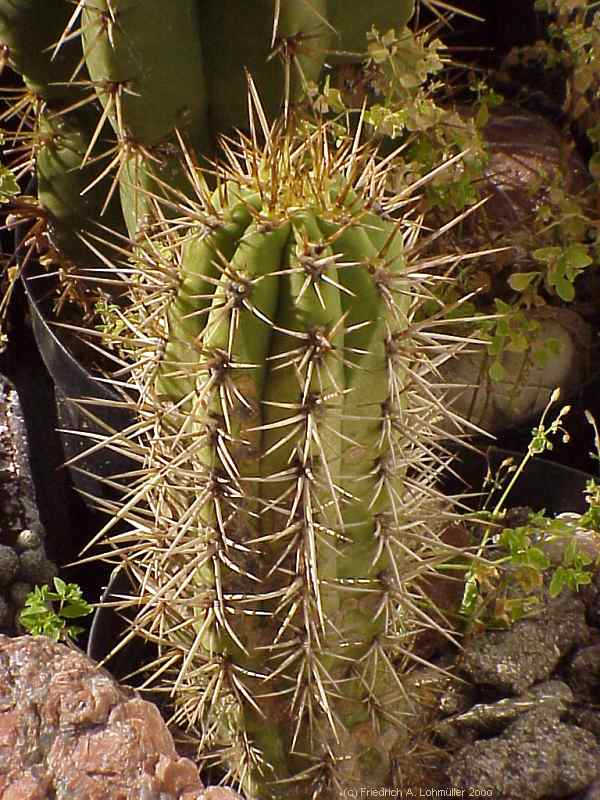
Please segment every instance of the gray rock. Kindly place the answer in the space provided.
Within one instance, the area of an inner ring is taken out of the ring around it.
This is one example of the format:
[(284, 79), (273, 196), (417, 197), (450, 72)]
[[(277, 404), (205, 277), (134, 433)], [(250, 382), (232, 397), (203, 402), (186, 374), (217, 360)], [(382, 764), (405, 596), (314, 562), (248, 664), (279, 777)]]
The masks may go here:
[(19, 576), (20, 580), (42, 585), (50, 583), (58, 573), (56, 565), (47, 558), (43, 547), (30, 550), (24, 550), (19, 557), (20, 566), (19, 571)]
[(19, 568), (19, 558), (13, 549), (6, 545), (0, 545), (0, 586), (6, 586), (10, 585), (16, 575)]
[(465, 712), (457, 714), (438, 723), (435, 728), (438, 739), (448, 743), (464, 740), (471, 741), (479, 736), (497, 734), (504, 730), (508, 724), (530, 711), (542, 707), (553, 713), (562, 714), (573, 701), (573, 694), (568, 685), (560, 681), (555, 680), (534, 686), (531, 690), (516, 698), (506, 698), (490, 704), (478, 703)]
[(475, 698), (475, 688), (467, 683), (456, 680), (450, 682), (439, 701), (439, 710), (445, 716), (459, 714), (466, 711), (474, 704)]
[(577, 707), (573, 707), (569, 709), (568, 718), (568, 722), (586, 730), (593, 734), (600, 743), (600, 714), (595, 706), (584, 705)]
[(490, 791), (495, 800), (539, 800), (543, 798), (564, 798), (584, 789), (600, 776), (600, 748), (594, 736), (581, 728), (562, 723), (559, 718), (559, 711), (551, 706), (538, 706), (512, 723), (501, 736), (476, 742), (465, 747), (456, 755), (448, 770), (451, 785), (466, 792), (473, 787)]
[(519, 695), (535, 683), (548, 679), (558, 663), (574, 646), (584, 644), (590, 636), (585, 617), (585, 609), (581, 598), (564, 590), (559, 597), (548, 601), (535, 617), (521, 620), (505, 631), (494, 631), (483, 636), (474, 638), (465, 644), (461, 668), (474, 683), (493, 687), (507, 694)]
[(33, 550), (42, 546), (42, 539), (38, 533), (29, 529), (25, 529), (19, 533), (16, 542), (17, 549), (21, 551), (26, 550)]
[(589, 624), (600, 628), (600, 569), (596, 569), (591, 584), (583, 587), (583, 594), (586, 596), (588, 612), (587, 616)]
[(600, 778), (593, 783), (579, 796), (579, 800), (600, 800)]
[(569, 683), (573, 690), (585, 695), (589, 696), (593, 695), (600, 685), (600, 644), (596, 644), (582, 649), (576, 653), (569, 666)]
[(32, 584), (22, 581), (14, 582), (10, 589), (10, 598), (12, 603), (16, 609), (21, 609), (24, 607), (27, 597), (33, 588)]
[(13, 614), (12, 610), (7, 602), (5, 598), (0, 595), (0, 627), (4, 628), (8, 628), (12, 625), (13, 621)]

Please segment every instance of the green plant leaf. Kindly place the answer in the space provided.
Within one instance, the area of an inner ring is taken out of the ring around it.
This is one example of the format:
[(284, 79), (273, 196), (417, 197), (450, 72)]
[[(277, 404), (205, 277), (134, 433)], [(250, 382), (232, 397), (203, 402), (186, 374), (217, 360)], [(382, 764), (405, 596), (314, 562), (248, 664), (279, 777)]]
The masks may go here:
[(541, 274), (538, 270), (529, 272), (514, 273), (510, 275), (507, 282), (511, 288), (515, 291), (521, 292), (528, 288)]
[(71, 601), (61, 609), (60, 614), (63, 617), (67, 619), (75, 618), (88, 615), (93, 612), (93, 607), (84, 600), (75, 600)]
[(587, 247), (580, 243), (573, 243), (564, 250), (564, 257), (569, 268), (576, 270), (580, 270), (591, 264), (593, 259), (589, 255)]
[(505, 379), (506, 375), (506, 371), (501, 362), (496, 359), (491, 364), (488, 370), (489, 375), (492, 380), (497, 382)]
[(535, 259), (543, 262), (548, 263), (554, 260), (559, 257), (562, 251), (562, 248), (555, 246), (546, 246), (548, 247), (539, 248), (533, 251), (532, 254)]
[(527, 563), (531, 566), (540, 571), (547, 569), (550, 565), (550, 561), (543, 551), (537, 547), (530, 547), (527, 551)]
[(588, 167), (591, 174), (595, 181), (600, 182), (600, 152), (596, 152), (590, 159), (588, 163)]
[[(74, 637), (83, 630), (77, 626), (67, 625), (65, 620), (85, 616), (93, 612), (93, 607), (84, 600), (80, 587), (72, 583), (68, 584), (56, 576), (53, 581), (56, 592), (50, 591), (49, 586), (35, 587), (26, 598), (25, 606), (18, 617), (21, 623), (32, 635), (46, 635), (57, 641), (62, 638)], [(52, 601), (59, 602), (58, 612)]]
[(13, 197), (19, 194), (20, 189), (14, 174), (8, 167), (0, 164), (0, 202), (5, 203), (9, 201)]
[(575, 297), (575, 289), (573, 283), (568, 279), (561, 276), (555, 280), (555, 287), (558, 295), (564, 302), (572, 302)]
[(552, 598), (556, 598), (567, 584), (566, 570), (562, 567), (557, 567), (552, 577), (549, 587), (549, 593)]

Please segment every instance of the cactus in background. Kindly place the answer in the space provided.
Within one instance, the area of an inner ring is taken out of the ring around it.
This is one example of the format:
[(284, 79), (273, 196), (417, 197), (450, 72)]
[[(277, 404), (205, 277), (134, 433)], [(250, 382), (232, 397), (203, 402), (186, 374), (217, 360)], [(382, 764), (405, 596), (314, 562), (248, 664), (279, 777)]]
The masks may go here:
[[(98, 234), (100, 222), (116, 231), (124, 231), (120, 209), (105, 188), (97, 183), (104, 171), (102, 156), (107, 145), (95, 135), (97, 116), (92, 107), (80, 108), (85, 97), (82, 91), (87, 78), (80, 41), (71, 39), (55, 50), (72, 13), (72, 6), (63, 0), (3, 0), (0, 4), (0, 45), (4, 62), (22, 77), (25, 89), (8, 89), (8, 108), (0, 118), (11, 126), (4, 137), (12, 146), (8, 153), (16, 155), (13, 162), (17, 176), (23, 176), (33, 171), (37, 179), (41, 215), (45, 221), (47, 238), (53, 249), (53, 257), (61, 262), (74, 262), (82, 268), (98, 267), (102, 261), (84, 239)], [(104, 244), (99, 244), (100, 252), (110, 252)]]
[[(0, 44), (4, 61), (23, 77), (25, 91), (10, 91), (6, 120), (21, 116), (18, 133), (13, 135), (21, 173), (42, 163), (44, 191), (40, 198), (56, 257), (73, 261), (81, 268), (99, 265), (109, 252), (99, 239), (99, 224), (124, 232), (123, 219), (132, 241), (152, 214), (155, 194), (174, 201), (188, 188), (179, 158), (181, 139), (194, 160), (213, 155), (217, 136), (247, 122), (245, 69), (253, 75), (269, 118), (274, 118), (282, 106), (300, 100), (308, 83), (317, 81), (325, 60), (339, 52), (364, 50), (369, 27), (404, 26), (414, 11), (414, 0), (378, 0), (365, 11), (345, 13), (340, 3), (329, 4), (322, 0), (249, 0), (241, 4), (182, 0), (169, 4), (153, 0), (0, 0)], [(72, 113), (83, 105), (87, 114)], [(64, 124), (55, 122), (57, 115), (65, 118)]]
[[(425, 629), (445, 627), (424, 596), (422, 583), (453, 555), (441, 536), (447, 517), (434, 485), (446, 462), (438, 426), (446, 412), (427, 387), (427, 373), (452, 351), (412, 319), (428, 292), (424, 271), (413, 253), (419, 226), (407, 215), (396, 223), (387, 215), (398, 200), (385, 198), (386, 168), (353, 141), (338, 146), (326, 123), (292, 130), (285, 124), (229, 147), (229, 161), (217, 169), (218, 187), (210, 192), (201, 173), (190, 170), (195, 198), (178, 205), (173, 221), (164, 216), (136, 249), (129, 307), (118, 312), (112, 345), (131, 365), (131, 384), (137, 391), (138, 424), (110, 444), (136, 454), (143, 467), (123, 483), (124, 496), (99, 539), (110, 544), (131, 576), (137, 609), (132, 630), (159, 645), (151, 682), (173, 695), (176, 723), (186, 725), (197, 737), (200, 757), (221, 762), (249, 800), (337, 798), (345, 788), (398, 786), (414, 708), (405, 683), (416, 636)], [(109, 534), (118, 520), (128, 520), (128, 530)]]

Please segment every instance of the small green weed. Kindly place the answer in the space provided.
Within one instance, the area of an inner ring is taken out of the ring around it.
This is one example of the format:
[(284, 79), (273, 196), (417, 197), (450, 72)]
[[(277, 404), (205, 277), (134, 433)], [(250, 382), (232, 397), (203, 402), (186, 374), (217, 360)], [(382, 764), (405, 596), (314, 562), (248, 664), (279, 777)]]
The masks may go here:
[(47, 585), (34, 588), (27, 597), (25, 606), (19, 617), (21, 624), (33, 635), (45, 635), (56, 641), (61, 640), (75, 639), (84, 629), (79, 626), (70, 624), (70, 620), (89, 615), (93, 611), (93, 607), (83, 598), (81, 590), (77, 584), (67, 583), (56, 576), (53, 581), (54, 585), (54, 591)]
[[(553, 449), (552, 436), (559, 435), (568, 442), (568, 434), (562, 422), (571, 408), (564, 406), (551, 422), (547, 422), (548, 410), (560, 397), (556, 389), (538, 424), (534, 429), (528, 449), (518, 466), (507, 460), (501, 464), (497, 475), (488, 477), (489, 492), (486, 505), (491, 505), (492, 498), (500, 491), (500, 496), (491, 509), (484, 509), (473, 517), (475, 535), (481, 537), (476, 556), (467, 573), (461, 610), (469, 628), (505, 627), (534, 612), (541, 602), (545, 585), (551, 598), (557, 597), (565, 588), (576, 591), (582, 586), (590, 583), (596, 564), (591, 556), (582, 550), (577, 535), (583, 530), (600, 531), (600, 485), (593, 478), (586, 484), (585, 497), (588, 508), (582, 515), (570, 514), (553, 518), (543, 511), (529, 514), (525, 524), (507, 527), (506, 504), (510, 493), (531, 458)], [(594, 425), (596, 445), (600, 444), (594, 419), (588, 414), (588, 419)]]

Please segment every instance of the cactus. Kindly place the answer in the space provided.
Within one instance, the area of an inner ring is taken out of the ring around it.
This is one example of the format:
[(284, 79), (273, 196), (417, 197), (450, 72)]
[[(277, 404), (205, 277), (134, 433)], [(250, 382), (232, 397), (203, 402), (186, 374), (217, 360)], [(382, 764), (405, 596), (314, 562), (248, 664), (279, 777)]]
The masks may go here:
[[(423, 598), (422, 582), (452, 555), (441, 537), (446, 516), (432, 486), (445, 461), (437, 423), (447, 413), (427, 388), (428, 351), (436, 346), (411, 320), (427, 289), (412, 251), (415, 227), (409, 216), (393, 222), (384, 196), (385, 172), (373, 153), (351, 142), (338, 147), (326, 122), (296, 132), (284, 123), (264, 132), (265, 143), (243, 138), (217, 170), (218, 187), (210, 192), (201, 173), (191, 170), (195, 199), (179, 205), (175, 221), (165, 215), (136, 250), (128, 310), (118, 312), (122, 332), (111, 341), (131, 365), (131, 384), (138, 391), (138, 423), (109, 443), (136, 455), (143, 467), (122, 484), (125, 493), (100, 537), (118, 553), (134, 584), (135, 632), (159, 645), (151, 681), (174, 697), (174, 721), (189, 728), (197, 738), (199, 758), (217, 759), (250, 800), (337, 798), (345, 788), (398, 786), (398, 764), (407, 757), (410, 720), (415, 708), (404, 681), (416, 637), (422, 629), (445, 627)], [(129, 528), (111, 536), (113, 526), (124, 519)]]
[[(106, 311), (107, 342), (124, 368), (114, 382), (137, 413), (137, 422), (105, 443), (139, 460), (140, 470), (109, 482), (123, 491), (99, 537), (132, 577), (136, 614), (130, 631), (158, 644), (150, 680), (174, 699), (174, 722), (185, 725), (197, 739), (199, 758), (217, 761), (250, 800), (337, 798), (347, 789), (394, 787), (401, 782), (400, 765), (410, 751), (415, 699), (407, 681), (419, 633), (431, 627), (451, 637), (450, 626), (426, 598), (423, 583), (456, 553), (444, 543), (445, 505), (436, 492), (435, 481), (447, 462), (440, 419), (452, 414), (428, 387), (427, 374), (452, 352), (445, 333), (441, 345), (416, 311), (430, 294), (426, 268), (446, 261), (418, 263), (418, 218), (402, 212), (408, 197), (386, 197), (387, 164), (357, 139), (337, 143), (333, 124), (298, 121), (291, 108), (331, 55), (357, 51), (369, 25), (406, 24), (414, 0), (380, 0), (350, 16), (341, 2), (260, 0), (234, 5), (177, 0), (176, 9), (156, 0), (81, 0), (75, 5), (64, 0), (63, 36), (50, 32), (49, 53), (82, 41), (82, 58), (64, 81), (68, 93), (81, 87), (81, 99), (36, 94), (34, 79), (24, 75), (35, 96), (27, 114), (36, 158), (41, 202), (56, 231), (55, 248), (84, 267), (109, 264), (110, 243), (98, 241), (111, 204), (116, 204), (118, 255), (123, 297)], [(218, 132), (244, 124), (248, 99), (252, 110), (248, 136), (221, 140), (221, 160), (206, 166)], [(243, 66), (257, 75), (248, 93)], [(36, 5), (0, 0), (0, 9)]]
[[(414, 11), (414, 0), (379, 0), (358, 14), (346, 14), (340, 2), (329, 5), (323, 0), (250, 0), (241, 4), (182, 0), (169, 4), (155, 0), (0, 0), (0, 46), (4, 61), (23, 77), (25, 90), (21, 97), (11, 91), (7, 119), (19, 113), (22, 119), (17, 136), (22, 172), (39, 162), (37, 154), (47, 148), (63, 152), (60, 158), (52, 152), (42, 172), (45, 188), (39, 199), (58, 258), (74, 261), (82, 269), (99, 266), (110, 250), (98, 241), (99, 224), (124, 232), (123, 221), (132, 240), (152, 215), (153, 195), (174, 199), (189, 188), (178, 158), (181, 138), (194, 160), (213, 156), (218, 135), (245, 125), (247, 118), (245, 69), (253, 75), (267, 113), (273, 119), (282, 106), (301, 99), (309, 82), (317, 81), (325, 61), (341, 53), (366, 49), (365, 35), (371, 26), (404, 26)], [(65, 137), (52, 121), (64, 115)], [(90, 114), (72, 114), (83, 105)], [(81, 166), (80, 179), (72, 174)]]

